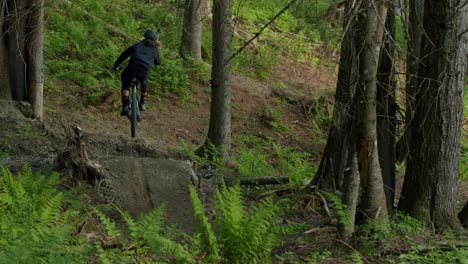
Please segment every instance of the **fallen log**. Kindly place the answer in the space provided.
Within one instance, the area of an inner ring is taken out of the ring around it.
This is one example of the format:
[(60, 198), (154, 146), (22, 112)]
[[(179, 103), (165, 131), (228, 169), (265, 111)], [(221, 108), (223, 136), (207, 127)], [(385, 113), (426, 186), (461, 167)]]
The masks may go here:
[(302, 96), (294, 94), (285, 90), (274, 87), (271, 87), (272, 94), (273, 96), (285, 99), (288, 102), (292, 104), (297, 104), (304, 108), (311, 109), (315, 108), (317, 104), (317, 100), (315, 99), (310, 98), (306, 96)]
[(286, 184), (290, 182), (289, 178), (285, 176), (277, 176), (279, 177), (271, 176), (261, 176), (257, 177), (233, 177), (227, 178), (225, 179), (225, 183), (227, 186), (231, 186), (237, 183), (241, 185), (253, 185), (260, 186), (258, 185), (279, 184)]

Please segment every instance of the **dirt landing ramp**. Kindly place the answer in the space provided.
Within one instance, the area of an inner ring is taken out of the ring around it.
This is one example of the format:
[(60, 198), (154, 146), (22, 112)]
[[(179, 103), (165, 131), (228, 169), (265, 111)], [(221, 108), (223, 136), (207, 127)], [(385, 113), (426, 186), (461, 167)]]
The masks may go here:
[(186, 232), (193, 232), (193, 227), (192, 210), (188, 190), (188, 185), (191, 184), (191, 176), (194, 172), (187, 161), (181, 161), (166, 159), (136, 158), (131, 157), (112, 157), (112, 158), (98, 161), (110, 171), (110, 178), (107, 184), (114, 199), (115, 203), (135, 217), (156, 207), (163, 203), (167, 205), (167, 224), (176, 224), (182, 230)]

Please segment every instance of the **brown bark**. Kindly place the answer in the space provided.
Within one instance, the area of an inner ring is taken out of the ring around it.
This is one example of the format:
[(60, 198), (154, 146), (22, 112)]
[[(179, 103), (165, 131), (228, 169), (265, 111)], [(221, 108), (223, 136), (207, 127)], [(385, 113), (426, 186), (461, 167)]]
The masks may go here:
[(411, 136), (411, 142), (407, 165), (406, 175), (400, 205), (401, 209), (418, 219), (428, 224), (432, 224), (439, 228), (459, 225), (455, 211), (462, 118), (464, 85), (464, 74), (466, 67), (466, 63), (464, 46), (467, 36), (466, 32), (468, 23), (468, 5), (456, 0), (425, 0), (423, 25), (425, 34), (422, 38), (418, 78), (419, 86), (415, 99), (414, 125), (410, 128)]
[(394, 78), (395, 69), (394, 64), (395, 45), (394, 41), (395, 37), (395, 14), (391, 5), (387, 14), (386, 27), (384, 39), (384, 46), (380, 56), (380, 61), (377, 76), (377, 124), (379, 160), (383, 179), (388, 214), (392, 214), (394, 205), (395, 180), (396, 144), (396, 100), (395, 102), (396, 84)]
[(43, 0), (5, 0), (1, 2), (0, 21), (0, 31), (2, 38), (0, 38), (0, 69), (4, 72), (0, 78), (0, 98), (5, 99), (11, 99), (19, 101), (29, 101), (32, 105), (33, 113), (33, 117), (42, 119), (43, 83), (42, 76), (43, 54), (43, 8), (44, 4)]
[(418, 74), (421, 40), (424, 33), (423, 27), (424, 3), (425, 0), (416, 0), (412, 1), (409, 1), (409, 8), (407, 32), (408, 36), (408, 44), (406, 82), (406, 106), (405, 127), (404, 132), (397, 145), (397, 160), (402, 163), (406, 160), (411, 142), (411, 133), (409, 132), (412, 126), (413, 115), (415, 108), (415, 96), (418, 90)]
[(344, 27), (346, 31), (343, 39), (342, 44), (336, 91), (332, 124), (329, 131), (327, 142), (318, 170), (314, 177), (312, 184), (322, 189), (343, 191), (344, 176), (346, 168), (350, 167), (348, 156), (354, 151), (354, 147), (350, 143), (352, 135), (349, 132), (354, 121), (355, 103), (354, 104), (355, 85), (357, 78), (356, 32), (355, 21), (350, 11), (351, 0), (346, 3), (346, 13), (350, 15), (344, 20)]
[(359, 59), (359, 78), (357, 90), (357, 133), (356, 148), (358, 155), (358, 161), (363, 197), (361, 201), (362, 207), (366, 218), (379, 219), (382, 221), (388, 221), (388, 215), (379, 160), (376, 125), (376, 102), (377, 80), (376, 78), (381, 45), (384, 29), (384, 24), (387, 14), (387, 8), (384, 3), (377, 1), (370, 1), (365, 3), (362, 7), (366, 11), (359, 15), (360, 25), (360, 40), (358, 43), (360, 52)]
[(182, 57), (186, 58), (190, 57), (195, 63), (199, 63), (201, 60), (201, 48), (202, 26), (202, 5), (204, 1), (200, 0), (186, 0), (185, 7), (184, 20), (182, 32), (182, 37), (180, 53), (181, 53)]
[(2, 39), (6, 39), (6, 44), (8, 55), (8, 69), (11, 83), (13, 100), (22, 101), (27, 99), (27, 79), (26, 81), (27, 72), (28, 58), (25, 44), (26, 32), (27, 4), (25, 0), (7, 0), (7, 7), (9, 14), (6, 18), (5, 24), (6, 30), (6, 36)]
[(232, 34), (231, 9), (231, 0), (215, 0), (213, 7), (213, 47), (212, 70), (211, 93), (210, 116), (209, 128), (207, 141), (196, 153), (204, 152), (208, 143), (212, 143), (220, 152), (219, 154), (224, 161), (228, 161), (231, 141), (231, 76), (229, 60)]
[(343, 202), (347, 207), (347, 214), (345, 218), (340, 220), (338, 227), (338, 233), (340, 238), (344, 241), (350, 240), (354, 231), (356, 212), (359, 200), (360, 178), (358, 165), (356, 153), (354, 151), (349, 157), (351, 166), (349, 170), (345, 174), (345, 179), (346, 185), (342, 188), (344, 188), (344, 195)]
[(201, 15), (202, 19), (207, 17), (211, 18), (212, 16), (211, 8), (210, 4), (210, 0), (201, 0)]
[[(0, 74), (0, 98), (8, 100), (12, 100), (12, 94), (9, 75), (8, 64), (8, 56), (7, 49), (5, 41), (5, 38), (1, 37), (0, 40), (0, 70), (3, 74)], [(0, 36), (5, 36), (4, 26), (6, 17), (7, 5), (7, 0), (2, 0), (0, 3)]]
[(30, 33), (28, 39), (29, 46), (28, 47), (28, 51), (30, 59), (29, 72), (29, 102), (31, 103), (33, 112), (33, 118), (37, 118), (42, 121), (43, 119), (43, 25), (44, 12), (43, 14), (44, 0), (33, 0), (33, 4), (31, 6), (31, 15), (29, 21), (29, 27)]

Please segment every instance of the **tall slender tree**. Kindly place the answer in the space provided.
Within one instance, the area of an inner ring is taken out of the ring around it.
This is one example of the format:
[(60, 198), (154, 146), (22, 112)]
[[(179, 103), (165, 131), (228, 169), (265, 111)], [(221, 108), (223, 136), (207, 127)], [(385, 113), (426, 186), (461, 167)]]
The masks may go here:
[(455, 211), (462, 118), (464, 85), (464, 75), (466, 67), (466, 51), (464, 47), (467, 38), (468, 16), (468, 5), (466, 1), (452, 0), (425, 0), (423, 25), (424, 33), (421, 43), (421, 50), (418, 59), (418, 89), (415, 95), (415, 109), (413, 121), (413, 126), (409, 128), (411, 139), (406, 174), (399, 206), (402, 210), (428, 224), (433, 224), (437, 227), (454, 226), (459, 225)]
[(231, 141), (231, 76), (229, 59), (231, 55), (232, 23), (231, 14), (231, 0), (214, 0), (213, 9), (213, 49), (212, 68), (210, 118), (208, 135), (207, 140), (201, 148), (196, 152), (203, 153), (209, 143), (213, 144), (220, 151), (220, 155), (223, 160), (228, 160)]
[(326, 146), (317, 172), (314, 177), (312, 184), (322, 189), (342, 191), (346, 169), (350, 167), (349, 158), (355, 151), (354, 145), (351, 142), (352, 136), (349, 132), (351, 129), (355, 116), (355, 104), (353, 103), (358, 75), (357, 70), (356, 35), (356, 22), (354, 10), (352, 10), (352, 1), (347, 1), (345, 5), (345, 17), (343, 23), (344, 33), (341, 46), (341, 51), (336, 89), (332, 123), (329, 132)]
[(42, 119), (43, 115), (42, 110), (42, 102), (43, 86), (42, 82), (43, 44), (42, 38), (43, 30), (43, 12), (44, 4), (43, 0), (2, 0), (0, 3), (0, 36), (0, 68), (3, 73), (0, 79), (0, 98), (21, 101), (29, 101), (33, 106), (33, 114), (35, 118)]
[(379, 159), (377, 137), (376, 95), (377, 91), (377, 72), (379, 61), (380, 53), (387, 14), (387, 6), (385, 1), (376, 0), (374, 1), (363, 1), (361, 6), (362, 10), (358, 17), (359, 39), (358, 43), (359, 57), (359, 77), (356, 94), (357, 98), (357, 111), (356, 148), (358, 155), (359, 172), (363, 197), (361, 201), (361, 209), (365, 212), (366, 218), (379, 219), (383, 221), (388, 220), (388, 214)]
[(387, 14), (387, 18), (385, 26), (384, 43), (383, 48), (380, 54), (380, 58), (377, 76), (377, 132), (379, 157), (379, 161), (382, 173), (387, 207), (388, 212), (392, 214), (394, 205), (395, 191), (395, 173), (396, 151), (396, 83), (394, 78), (395, 68), (394, 64), (395, 50), (395, 18), (394, 5), (390, 3)]
[(201, 51), (202, 29), (202, 13), (204, 6), (201, 5), (206, 1), (202, 0), (186, 0), (185, 4), (184, 23), (183, 21), (182, 38), (180, 52), (183, 58), (190, 57), (194, 63), (199, 63), (201, 60)]
[(424, 33), (423, 26), (424, 4), (424, 0), (414, 0), (412, 1), (407, 1), (408, 5), (407, 41), (408, 45), (407, 51), (406, 74), (406, 103), (405, 130), (397, 145), (397, 160), (401, 162), (406, 160), (411, 142), (411, 136), (410, 129), (413, 123), (412, 121), (415, 108), (415, 96), (418, 90), (419, 85), (418, 82), (418, 73), (420, 53), (421, 44), (421, 40)]
[[(327, 189), (337, 189), (343, 193), (343, 201), (348, 207), (348, 220), (338, 226), (339, 234), (342, 239), (346, 240), (350, 238), (354, 230), (354, 221), (357, 210), (358, 202), (368, 218), (378, 218), (387, 221), (387, 210), (380, 167), (377, 140), (377, 116), (376, 112), (377, 92), (377, 71), (387, 10), (386, 3), (381, 1), (347, 1), (345, 8), (346, 15), (344, 24), (345, 34), (343, 39), (339, 69), (333, 120), (324, 154), (318, 171), (312, 183)], [(360, 189), (364, 196), (359, 203), (358, 199)]]

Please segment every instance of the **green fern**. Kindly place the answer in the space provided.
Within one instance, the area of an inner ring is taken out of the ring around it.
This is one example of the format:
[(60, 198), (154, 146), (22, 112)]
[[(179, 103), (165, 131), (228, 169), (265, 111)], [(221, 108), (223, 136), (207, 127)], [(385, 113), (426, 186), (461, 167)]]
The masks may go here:
[[(278, 207), (273, 204), (271, 200), (267, 199), (248, 210), (247, 209), (242, 198), (241, 189), (238, 184), (228, 188), (223, 182), (215, 195), (215, 212), (213, 216), (213, 231), (210, 225), (194, 189), (191, 190), (191, 197), (194, 210), (198, 233), (202, 240), (202, 244), (203, 248), (212, 251), (206, 253), (212, 256), (219, 255), (222, 261), (229, 263), (261, 263), (268, 262), (273, 248), (276, 244), (277, 240), (277, 229), (275, 223), (278, 213)], [(217, 250), (214, 246), (217, 241), (218, 249), (218, 254), (214, 254), (212, 250)], [(208, 245), (203, 243), (212, 243)]]
[(191, 201), (194, 215), (194, 219), (196, 230), (196, 239), (199, 244), (199, 249), (204, 253), (206, 252), (208, 257), (206, 258), (210, 261), (215, 261), (219, 260), (219, 252), (218, 243), (212, 227), (205, 213), (201, 200), (200, 200), (194, 187), (190, 185), (189, 186), (190, 197)]
[(62, 213), (63, 194), (57, 190), (59, 181), (58, 173), (49, 175), (34, 173), (30, 169), (25, 167), (17, 176), (13, 176), (10, 171), (2, 167), (0, 178), (0, 263), (85, 263), (87, 248), (79, 243), (74, 243), (70, 235), (73, 228)]
[[(191, 254), (186, 250), (182, 244), (175, 242), (166, 230), (168, 228), (164, 227), (166, 211), (164, 204), (144, 214), (137, 220), (133, 219), (128, 213), (116, 207), (128, 227), (129, 233), (129, 242), (136, 247), (140, 256), (151, 258), (155, 256), (159, 258), (171, 260), (174, 263), (193, 263)], [(105, 224), (112, 229), (116, 226), (108, 219)], [(108, 218), (104, 216), (99, 216), (106, 219)]]
[(339, 220), (341, 224), (347, 227), (351, 226), (352, 225), (352, 221), (349, 215), (349, 210), (346, 204), (344, 204), (340, 198), (334, 194), (329, 192), (324, 191), (320, 191), (321, 194), (327, 199), (332, 202), (338, 216), (339, 216)]

